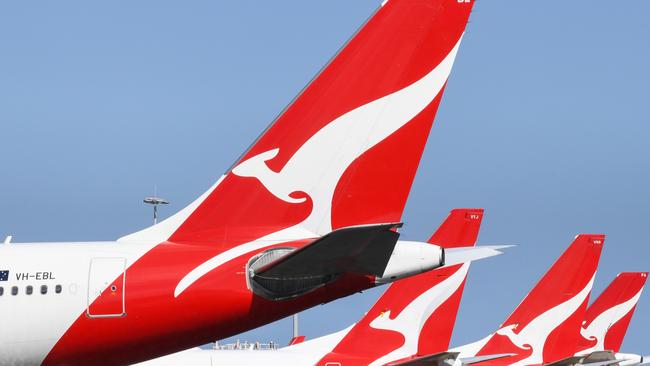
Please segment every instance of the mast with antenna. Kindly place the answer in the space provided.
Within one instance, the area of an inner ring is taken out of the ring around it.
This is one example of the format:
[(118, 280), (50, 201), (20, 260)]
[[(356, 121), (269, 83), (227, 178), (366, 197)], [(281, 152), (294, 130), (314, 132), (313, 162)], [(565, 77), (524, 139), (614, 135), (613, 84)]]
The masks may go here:
[(154, 186), (154, 195), (150, 197), (145, 197), (143, 201), (146, 204), (152, 205), (153, 207), (153, 224), (156, 225), (157, 223), (158, 214), (157, 213), (157, 209), (158, 205), (165, 204), (169, 204), (169, 201), (163, 198), (157, 197), (156, 192), (156, 186)]
[(298, 317), (298, 313), (297, 313), (293, 315), (293, 339), (295, 339), (300, 336), (299, 335), (298, 322), (299, 321)]

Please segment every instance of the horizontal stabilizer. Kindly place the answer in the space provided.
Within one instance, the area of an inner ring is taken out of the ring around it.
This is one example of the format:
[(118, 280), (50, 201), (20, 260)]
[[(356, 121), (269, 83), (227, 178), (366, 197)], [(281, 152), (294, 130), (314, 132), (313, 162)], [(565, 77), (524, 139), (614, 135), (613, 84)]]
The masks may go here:
[(449, 266), (462, 263), (474, 261), (494, 256), (503, 254), (501, 249), (512, 247), (512, 245), (502, 245), (498, 246), (486, 246), (468, 247), (446, 248), (445, 251), (445, 265)]
[(344, 228), (336, 230), (309, 244), (286, 255), (256, 270), (256, 274), (262, 276), (276, 278), (330, 274), (337, 274), (345, 272), (351, 272), (378, 276), (382, 275), (399, 237), (395, 229), (401, 227), (401, 224), (381, 224)]
[(458, 352), (443, 352), (432, 355), (430, 355), (415, 357), (410, 359), (392, 362), (387, 364), (387, 366), (447, 366), (453, 364), (459, 354)]
[(459, 359), (463, 365), (470, 365), (502, 358), (514, 356), (517, 355), (514, 353), (503, 353), (503, 354), (481, 355), (483, 356), (469, 357), (461, 358)]
[(607, 361), (602, 361), (598, 362), (586, 363), (581, 364), (581, 365), (586, 366), (607, 366), (617, 364), (621, 361), (619, 360), (609, 360)]
[(582, 363), (584, 364), (604, 361), (608, 361), (615, 360), (616, 356), (613, 352), (609, 351), (594, 351), (585, 356), (583, 356), (583, 360)]
[(554, 362), (545, 364), (545, 366), (570, 366), (579, 364), (584, 358), (585, 357), (577, 356), (572, 356), (574, 357), (570, 357)]
[(546, 364), (546, 366), (571, 366), (575, 365), (592, 366), (606, 366), (616, 364), (621, 361), (616, 359), (615, 355), (609, 351), (596, 351), (588, 354), (569, 357), (555, 362)]
[[(394, 230), (402, 226), (398, 223), (349, 227), (336, 230), (298, 249), (293, 250), (285, 248), (275, 249), (262, 253), (257, 259), (251, 262), (249, 269), (254, 292), (266, 297), (277, 300), (297, 296), (333, 281), (339, 274), (348, 274), (382, 276), (400, 235)], [(271, 252), (275, 251), (283, 251), (279, 258)], [(265, 259), (265, 254), (274, 259), (269, 262)]]

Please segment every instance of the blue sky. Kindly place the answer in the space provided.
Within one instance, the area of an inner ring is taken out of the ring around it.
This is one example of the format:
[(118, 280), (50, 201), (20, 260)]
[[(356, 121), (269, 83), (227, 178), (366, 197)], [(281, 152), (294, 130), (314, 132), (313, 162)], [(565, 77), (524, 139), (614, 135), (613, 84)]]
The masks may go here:
[[(163, 217), (182, 207), (211, 185), (377, 7), (379, 0), (285, 1), (269, 2), (242, 0), (235, 2), (112, 1), (108, 2), (63, 1), (39, 3), (2, 2), (0, 13), (0, 235), (14, 235), (16, 241), (111, 240), (149, 224), (151, 212), (140, 200), (157, 186), (158, 193), (173, 202), (161, 210)], [(650, 270), (650, 168), (648, 163), (650, 59), (650, 2), (558, 1), (479, 1), (475, 7), (405, 212), (403, 238), (425, 239), (453, 207), (484, 207), (487, 212), (479, 242), (518, 244), (506, 255), (473, 266), (452, 343), (456, 345), (479, 339), (499, 325), (578, 232), (608, 233), (595, 288), (597, 294), (621, 271)], [(359, 318), (382, 292), (380, 288), (302, 313), (301, 331), (310, 338), (344, 328)], [(647, 292), (642, 298), (624, 344), (625, 352), (650, 353), (646, 330), (650, 324), (650, 301)], [(242, 339), (287, 342), (291, 329), (287, 320), (238, 336)]]

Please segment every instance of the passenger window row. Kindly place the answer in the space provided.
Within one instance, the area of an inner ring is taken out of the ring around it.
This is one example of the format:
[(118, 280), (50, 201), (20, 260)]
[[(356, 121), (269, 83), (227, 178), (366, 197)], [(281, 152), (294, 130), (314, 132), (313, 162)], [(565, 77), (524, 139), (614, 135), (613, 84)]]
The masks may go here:
[[(25, 287), (25, 294), (30, 295), (32, 295), (34, 291), (34, 287), (30, 285), (29, 285)], [(15, 296), (19, 294), (19, 287), (17, 286), (12, 286), (11, 289), (11, 295)], [(41, 285), (40, 288), (40, 292), (43, 296), (44, 295), (48, 293), (48, 286), (46, 285)], [(54, 292), (59, 295), (62, 291), (62, 285), (58, 284), (54, 287)], [(0, 296), (4, 296), (4, 287), (0, 286)]]

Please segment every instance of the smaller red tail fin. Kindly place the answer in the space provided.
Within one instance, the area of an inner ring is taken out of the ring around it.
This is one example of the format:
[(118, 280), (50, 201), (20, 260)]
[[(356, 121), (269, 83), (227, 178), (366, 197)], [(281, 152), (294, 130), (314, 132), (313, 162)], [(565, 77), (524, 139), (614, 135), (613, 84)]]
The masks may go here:
[[(426, 321), (420, 332), (417, 354), (424, 355), (442, 352), (448, 349), (465, 285), (465, 278), (455, 293), (445, 302), (438, 307)], [(446, 248), (469, 246), (475, 246), (484, 214), (484, 209), (453, 209), (448, 217), (433, 235), (429, 238), (428, 242)], [(436, 271), (435, 275), (441, 278), (447, 278), (457, 271), (469, 270), (469, 262), (464, 268), (459, 265), (446, 269), (442, 268)]]
[(292, 338), (289, 343), (289, 346), (299, 344), (304, 342), (306, 338), (305, 336), (300, 335)]
[(506, 364), (515, 361), (522, 364), (539, 364), (553, 362), (573, 355), (577, 342), (577, 336), (587, 305), (605, 236), (601, 235), (578, 235), (573, 242), (502, 325), (498, 331), (491, 336), (476, 355), (478, 356), (495, 354), (512, 353), (517, 355), (506, 359), (490, 361), (496, 365)]
[[(395, 282), (390, 286), (370, 310), (350, 331), (331, 353), (324, 357), (319, 364), (325, 364), (331, 356), (339, 360), (342, 356), (351, 355), (369, 362), (381, 360), (381, 364), (417, 354), (431, 354), (446, 351), (449, 345), (450, 340), (464, 286), (469, 263), (441, 268)], [(454, 209), (428, 242), (448, 248), (463, 246), (473, 246), (476, 241), (483, 215), (483, 209)]]
[(484, 211), (483, 209), (455, 209), (450, 212), (448, 217), (432, 235), (427, 242), (447, 248), (469, 246), (473, 246), (477, 239)]
[(579, 340), (578, 353), (589, 351), (608, 351), (619, 352), (621, 345), (648, 276), (648, 272), (625, 272), (618, 275), (614, 280), (588, 308), (581, 329), (582, 336)]

